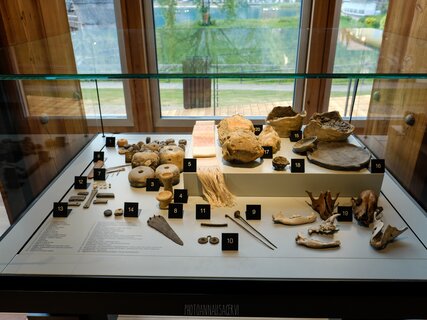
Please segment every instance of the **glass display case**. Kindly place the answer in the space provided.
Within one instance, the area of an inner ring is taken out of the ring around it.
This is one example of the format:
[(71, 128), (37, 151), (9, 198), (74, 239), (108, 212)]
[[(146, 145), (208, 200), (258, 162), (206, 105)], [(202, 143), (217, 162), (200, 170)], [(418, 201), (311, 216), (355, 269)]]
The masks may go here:
[[(425, 47), (425, 35), (415, 22), (397, 36), (392, 20), (381, 30), (383, 51), (374, 50), (377, 37), (360, 26), (353, 30), (350, 17), (340, 18), (346, 27), (330, 26), (320, 19), (322, 10), (314, 1), (298, 1), (290, 4), (240, 7), (241, 11), (219, 11), (220, 4), (188, 7), (184, 0), (178, 7), (152, 2), (105, 1), (102, 17), (115, 16), (114, 23), (84, 21), (74, 17), (83, 8), (89, 12), (98, 9), (82, 1), (56, 1), (56, 6), (48, 7), (42, 2), (18, 6), (8, 2), (0, 3), (0, 57), (6, 62), (0, 66), (0, 139), (3, 147), (0, 153), (0, 312), (31, 312), (99, 316), (110, 314), (142, 314), (182, 316), (420, 318), (427, 316), (425, 305), (427, 277), (426, 98), (427, 75), (424, 62), (419, 60), (419, 48)], [(331, 134), (312, 130), (318, 126), (337, 131), (340, 142), (326, 141)], [(298, 128), (285, 121), (286, 134), (274, 123), (285, 118), (300, 119)], [(292, 115), (273, 115), (273, 108), (292, 105)], [(236, 17), (251, 15), (245, 26), (236, 27)], [(334, 52), (342, 67), (331, 69), (327, 62), (335, 59)], [(248, 46), (239, 49), (232, 43), (244, 38)], [(387, 13), (393, 18), (399, 8), (395, 2)], [(352, 63), (346, 66), (343, 56), (350, 50)], [(173, 18), (182, 23), (178, 29), (170, 29)], [(312, 9), (320, 20), (307, 21)], [(419, 10), (411, 4), (402, 15)], [(194, 41), (188, 53), (180, 46)], [(115, 60), (109, 60), (102, 53), (110, 50)], [(286, 40), (297, 46), (288, 52)], [(343, 13), (354, 9), (347, 1)], [(264, 46), (250, 47), (265, 40)], [(422, 20), (418, 12), (413, 21)]]

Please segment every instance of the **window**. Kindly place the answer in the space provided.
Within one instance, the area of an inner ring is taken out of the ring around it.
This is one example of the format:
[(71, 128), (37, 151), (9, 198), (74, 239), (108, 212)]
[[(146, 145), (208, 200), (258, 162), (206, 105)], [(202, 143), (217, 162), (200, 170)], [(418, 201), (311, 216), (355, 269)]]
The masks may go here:
[[(159, 73), (236, 73), (295, 73), (297, 68), (302, 1), (271, 1), (225, 0), (221, 1), (199, 0), (154, 0), (152, 9), (154, 17), (157, 65)], [(173, 118), (206, 117), (226, 116), (238, 113), (248, 116), (266, 116), (275, 105), (293, 105), (294, 89), (294, 80), (250, 79), (200, 79), (166, 80), (159, 81), (160, 105), (159, 116), (163, 119)]]
[[(115, 73), (119, 74), (122, 72), (114, 0), (66, 0), (68, 18), (71, 32), (77, 71), (79, 74), (102, 74)], [(103, 119), (118, 120), (116, 123), (121, 124), (131, 116), (129, 108), (126, 108), (124, 85), (124, 81), (99, 81), (97, 89), (94, 81), (81, 81), (81, 88), (84, 106), (86, 115), (89, 119), (97, 117), (99, 113), (98, 102), (98, 93), (102, 110)], [(109, 124), (115, 124), (110, 121)]]

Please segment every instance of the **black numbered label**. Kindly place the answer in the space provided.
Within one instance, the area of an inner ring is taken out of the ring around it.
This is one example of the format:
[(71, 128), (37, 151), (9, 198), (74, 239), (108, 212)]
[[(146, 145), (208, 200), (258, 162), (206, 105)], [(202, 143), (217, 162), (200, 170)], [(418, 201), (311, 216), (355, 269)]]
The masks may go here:
[(116, 139), (115, 137), (106, 137), (106, 147), (115, 147)]
[(208, 204), (196, 204), (196, 219), (210, 219), (211, 215), (211, 206)]
[(160, 183), (159, 179), (155, 178), (148, 178), (146, 181), (146, 190), (149, 191), (158, 191), (160, 188)]
[(104, 168), (94, 168), (94, 180), (97, 181), (101, 180), (101, 181), (105, 180), (106, 176), (106, 169)]
[(53, 206), (53, 217), (68, 217), (71, 211), (71, 209), (68, 209), (68, 203), (66, 202), (55, 202)]
[(85, 176), (75, 176), (74, 181), (74, 189), (87, 189), (88, 186), (87, 181), (87, 177)]
[(371, 162), (371, 173), (384, 173), (385, 171), (385, 160), (383, 159), (372, 159)]
[(139, 208), (138, 210), (138, 205), (140, 205), (136, 202), (125, 202), (124, 205), (124, 216), (127, 217), (138, 217), (140, 212)]
[(197, 159), (189, 158), (184, 158), (183, 161), (183, 172), (196, 172), (197, 170)]
[(300, 130), (296, 130), (298, 131), (291, 131), (290, 134), (290, 141), (292, 142), (296, 142), (302, 139), (302, 131)]
[(255, 135), (259, 135), (263, 130), (263, 125), (254, 125), (255, 130), (254, 134), (255, 132)]
[(341, 215), (337, 217), (337, 221), (352, 221), (353, 214), (352, 213), (352, 207), (350, 206), (338, 206), (338, 213)]
[(272, 159), (273, 157), (273, 153), (272, 146), (262, 146), (263, 150), (264, 148), (264, 153), (262, 157), (264, 159)]
[(170, 203), (168, 207), (168, 218), (173, 219), (182, 219), (183, 217), (183, 204), (181, 203)]
[(291, 159), (291, 172), (302, 173), (306, 172), (305, 171), (305, 159)]
[(261, 220), (261, 205), (247, 205), (246, 208), (246, 219), (249, 220)]
[(93, 160), (94, 162), (99, 161), (104, 161), (104, 152), (100, 151), (95, 151), (94, 154)]
[(238, 233), (222, 233), (222, 251), (238, 251), (238, 241), (239, 243)]
[(174, 202), (177, 203), (187, 203), (188, 199), (188, 193), (187, 189), (174, 189)]

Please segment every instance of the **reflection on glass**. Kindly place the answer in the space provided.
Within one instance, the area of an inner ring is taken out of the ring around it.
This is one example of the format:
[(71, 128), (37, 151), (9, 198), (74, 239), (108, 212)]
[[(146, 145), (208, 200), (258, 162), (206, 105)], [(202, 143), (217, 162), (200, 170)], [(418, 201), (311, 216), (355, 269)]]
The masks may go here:
[[(85, 74), (120, 73), (122, 72), (121, 68), (116, 19), (113, 0), (97, 1), (99, 0), (66, 0), (68, 18), (71, 32), (77, 71), (78, 73)], [(99, 83), (99, 92), (101, 100), (103, 115), (113, 118), (121, 118), (126, 117), (126, 112), (123, 85), (122, 81), (109, 81), (107, 82)], [(90, 117), (94, 115), (92, 110), (93, 98), (96, 94), (93, 82), (82, 82), (81, 86), (84, 105), (86, 114)]]
[[(182, 1), (155, 0), (154, 5), (154, 13), (158, 67), (159, 73), (244, 73), (271, 72), (294, 73), (296, 68), (301, 2), (278, 3), (271, 1), (210, 1), (206, 0)], [(237, 112), (247, 115), (266, 115), (266, 109), (270, 110), (272, 105), (292, 101), (293, 82), (244, 80), (224, 80), (195, 79), (180, 81), (160, 81), (160, 90), (162, 116), (203, 116), (230, 115)]]
[[(375, 73), (377, 70), (378, 61), (382, 40), (388, 5), (389, 0), (344, 0), (341, 9), (333, 72), (336, 73)], [(329, 106), (329, 110), (338, 110), (344, 116), (348, 117), (351, 107), (351, 99), (356, 81), (335, 79), (332, 84)], [(357, 90), (358, 94), (354, 106), (353, 117), (359, 117), (366, 118), (369, 106), (370, 96), (372, 89), (372, 80), (365, 80), (360, 81)]]

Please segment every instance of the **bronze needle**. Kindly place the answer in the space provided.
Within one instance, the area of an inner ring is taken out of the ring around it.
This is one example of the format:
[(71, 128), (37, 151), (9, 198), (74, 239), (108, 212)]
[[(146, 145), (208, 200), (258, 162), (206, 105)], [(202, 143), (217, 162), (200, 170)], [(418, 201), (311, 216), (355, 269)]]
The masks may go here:
[(231, 220), (240, 227), (254, 237), (258, 240), (263, 244), (269, 248), (269, 249), (273, 250), (275, 249), (271, 247), (260, 238), (258, 237), (254, 234), (248, 229), (247, 229), (242, 225), (240, 224), (230, 216), (227, 214), (225, 214), (225, 217), (230, 219)]
[(276, 246), (262, 234), (252, 226), (242, 217), (241, 218), (240, 211), (238, 210), (234, 212), (234, 217), (240, 219), (242, 221), (254, 231), (270, 244), (274, 247), (277, 248), (277, 246)]

